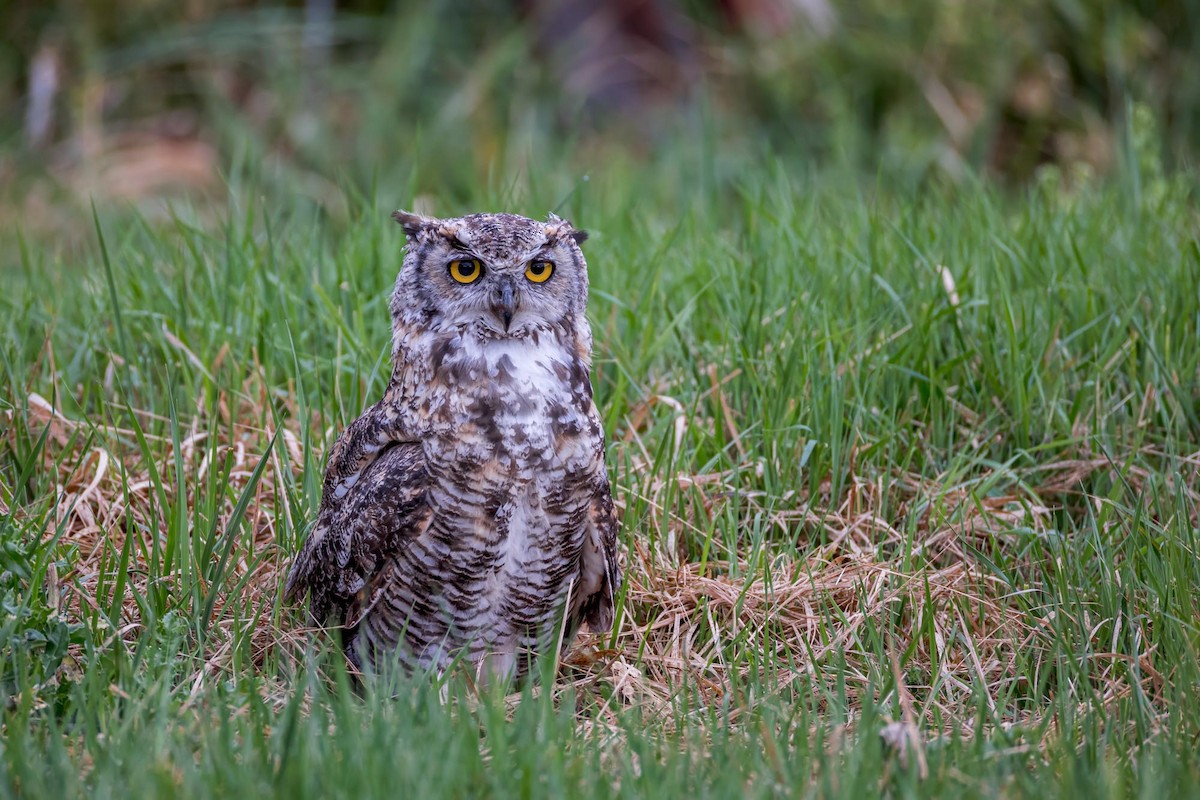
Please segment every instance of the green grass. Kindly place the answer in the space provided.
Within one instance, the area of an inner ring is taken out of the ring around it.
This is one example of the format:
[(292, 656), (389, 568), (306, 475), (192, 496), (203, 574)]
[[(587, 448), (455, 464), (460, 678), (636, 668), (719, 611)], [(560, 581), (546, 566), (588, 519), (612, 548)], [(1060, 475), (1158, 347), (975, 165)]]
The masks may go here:
[[(1063, 187), (1053, 176), (1015, 197), (978, 182), (901, 191), (832, 175), (811, 178), (800, 163), (736, 161), (685, 151), (651, 164), (580, 156), (437, 199), (442, 214), (492, 208), (541, 215), (554, 208), (589, 230), (596, 383), (623, 520), (624, 622), (610, 639), (588, 640), (547, 691), (477, 699), (454, 680), (350, 689), (337, 655), (280, 601), (281, 577), (317, 507), (323, 455), (338, 430), (381, 392), (388, 374), (388, 299), (404, 239), (387, 214), (412, 200), (403, 185), (346, 195), (344, 218), (234, 179), (224, 211), (178, 205), (164, 218), (103, 206), (86, 249), (6, 233), (1, 352), (0, 680), (5, 691), (0, 786), (19, 796), (823, 796), (1188, 796), (1200, 785), (1200, 608), (1200, 530), (1200, 246), (1194, 182), (1131, 165), (1114, 181)], [(923, 745), (904, 759), (879, 741), (885, 724), (912, 719)], [(435, 177), (415, 167), (412, 186)]]

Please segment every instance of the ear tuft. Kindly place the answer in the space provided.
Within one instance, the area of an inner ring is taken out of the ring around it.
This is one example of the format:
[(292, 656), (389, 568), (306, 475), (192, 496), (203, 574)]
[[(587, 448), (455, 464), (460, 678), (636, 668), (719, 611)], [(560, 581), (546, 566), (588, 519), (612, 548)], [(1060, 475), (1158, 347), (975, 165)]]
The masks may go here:
[(407, 239), (411, 242), (417, 239), (422, 233), (431, 229), (439, 221), (417, 214), (397, 209), (391, 216), (403, 229)]
[(546, 231), (548, 238), (552, 240), (561, 237), (569, 237), (578, 245), (587, 240), (588, 235), (587, 231), (575, 229), (570, 221), (562, 218), (552, 212), (548, 214), (546, 226)]

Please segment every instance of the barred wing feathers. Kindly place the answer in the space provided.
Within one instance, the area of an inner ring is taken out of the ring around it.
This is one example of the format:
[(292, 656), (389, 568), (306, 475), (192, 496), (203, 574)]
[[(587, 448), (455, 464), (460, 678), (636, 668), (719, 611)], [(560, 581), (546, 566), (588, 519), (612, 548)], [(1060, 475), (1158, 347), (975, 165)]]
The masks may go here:
[(431, 513), (426, 500), (428, 477), (421, 445), (405, 442), (388, 444), (377, 451), (376, 457), (354, 471), (340, 468), (339, 458), (347, 448), (336, 448), (329, 465), (318, 520), (292, 565), (285, 591), (287, 598), (299, 599), (308, 593), (310, 616), (315, 624), (323, 624), (336, 614), (335, 624), (342, 624), (351, 604), (405, 542), (420, 535), (429, 524)]

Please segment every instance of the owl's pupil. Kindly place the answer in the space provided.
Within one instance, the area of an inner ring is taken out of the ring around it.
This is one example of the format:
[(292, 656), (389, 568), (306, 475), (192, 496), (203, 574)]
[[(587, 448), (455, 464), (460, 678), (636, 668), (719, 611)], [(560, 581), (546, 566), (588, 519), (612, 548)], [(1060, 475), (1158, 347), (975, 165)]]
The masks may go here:
[(532, 266), (532, 271), (535, 275), (540, 276), (545, 270), (545, 265), (542, 263), (538, 263)]

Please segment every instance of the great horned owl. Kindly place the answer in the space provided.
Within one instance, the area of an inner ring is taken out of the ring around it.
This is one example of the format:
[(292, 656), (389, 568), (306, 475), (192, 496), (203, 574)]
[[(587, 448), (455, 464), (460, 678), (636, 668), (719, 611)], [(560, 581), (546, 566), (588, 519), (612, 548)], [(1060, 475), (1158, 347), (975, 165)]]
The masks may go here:
[(589, 378), (592, 336), (585, 314), (589, 279), (580, 246), (587, 234), (551, 214), (547, 223), (509, 214), (478, 214), (442, 221), (399, 211), (393, 215), (407, 235), (407, 249), (391, 302), (393, 371), (383, 398), (345, 428), (329, 456), (317, 521), (291, 568), (285, 591), (291, 599), (309, 595), (312, 620), (341, 624), (347, 657), (357, 666), (377, 670), (394, 661), (407, 669), (444, 670), (459, 658), (471, 663), (484, 681), (522, 679), (538, 656), (570, 643), (584, 621), (593, 632), (610, 629), (620, 575), (616, 555), (617, 522), (605, 465), (603, 433)]

